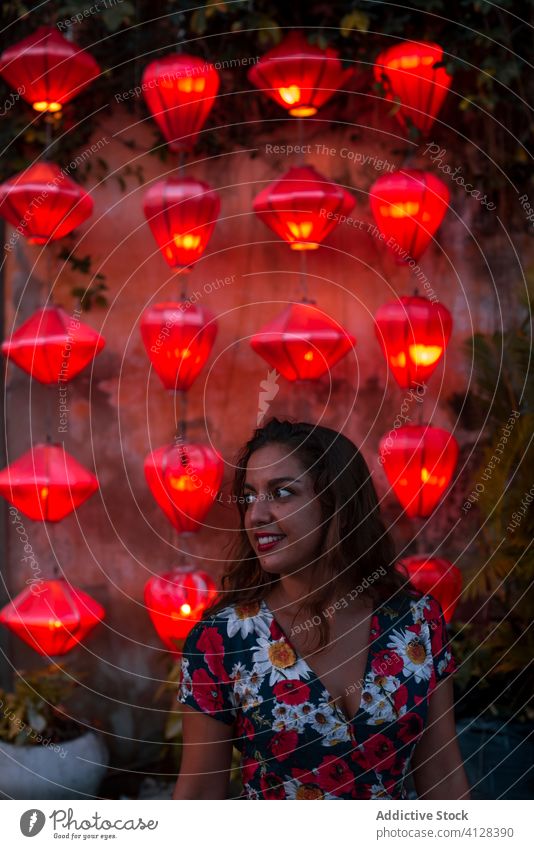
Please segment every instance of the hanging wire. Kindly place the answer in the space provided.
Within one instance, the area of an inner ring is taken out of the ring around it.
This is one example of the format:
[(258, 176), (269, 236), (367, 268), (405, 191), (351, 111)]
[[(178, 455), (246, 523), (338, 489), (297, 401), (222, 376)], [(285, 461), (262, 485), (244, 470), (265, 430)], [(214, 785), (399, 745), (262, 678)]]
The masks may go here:
[(308, 297), (307, 274), (307, 252), (304, 250), (300, 250), (300, 283), (302, 294), (302, 302), (310, 302)]
[(180, 399), (180, 412), (178, 418), (178, 425), (175, 440), (176, 444), (181, 444), (185, 443), (187, 435), (187, 393), (182, 390), (179, 391)]

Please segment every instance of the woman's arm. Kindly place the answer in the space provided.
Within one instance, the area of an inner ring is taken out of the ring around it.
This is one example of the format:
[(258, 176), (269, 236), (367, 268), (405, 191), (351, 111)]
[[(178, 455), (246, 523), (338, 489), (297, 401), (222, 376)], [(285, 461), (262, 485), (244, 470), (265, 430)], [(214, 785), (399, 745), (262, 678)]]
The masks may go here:
[(234, 735), (234, 727), (183, 704), (183, 746), (180, 773), (173, 794), (173, 799), (226, 799), (228, 795)]
[(412, 761), (412, 766), (415, 784), (419, 798), (440, 800), (447, 799), (457, 800), (470, 798), (469, 788), (457, 739), (454, 714), (453, 690), (452, 677), (448, 676), (440, 682), (430, 696), (427, 725), (415, 749)]

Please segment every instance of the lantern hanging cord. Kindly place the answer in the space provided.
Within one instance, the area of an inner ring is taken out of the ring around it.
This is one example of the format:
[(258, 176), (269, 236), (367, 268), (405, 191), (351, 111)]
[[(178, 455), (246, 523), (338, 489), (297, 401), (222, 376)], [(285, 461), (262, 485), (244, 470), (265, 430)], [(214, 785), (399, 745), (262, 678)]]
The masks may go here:
[(180, 283), (180, 293), (179, 297), (180, 301), (184, 303), (187, 302), (187, 295), (186, 276), (183, 271), (179, 271)]
[(52, 442), (51, 437), (51, 393), (53, 389), (53, 384), (51, 384), (46, 387), (45, 404), (45, 427), (46, 441), (48, 445)]
[(187, 404), (187, 395), (185, 391), (180, 391), (180, 402), (181, 408), (176, 439), (180, 443), (185, 442), (186, 438), (187, 424), (186, 420)]
[[(419, 425), (422, 425), (424, 420), (423, 414), (424, 402), (424, 392), (420, 399), (419, 410)], [(426, 390), (426, 384), (424, 384), (425, 388), (425, 392)]]
[(305, 163), (303, 149), (303, 120), (302, 116), (297, 118), (298, 126), (298, 158), (297, 163), (299, 167), (304, 167)]
[(50, 148), (52, 144), (52, 130), (51, 117), (45, 112), (45, 148), (43, 152), (42, 158), (46, 161), (50, 159)]
[(309, 301), (308, 295), (307, 276), (307, 262), (306, 251), (300, 251), (300, 281), (302, 293), (302, 299), (305, 303)]
[(53, 558), (52, 573), (52, 578), (57, 579), (61, 578), (61, 575), (53, 539), (54, 533), (53, 525), (51, 525), (48, 535), (48, 537)]

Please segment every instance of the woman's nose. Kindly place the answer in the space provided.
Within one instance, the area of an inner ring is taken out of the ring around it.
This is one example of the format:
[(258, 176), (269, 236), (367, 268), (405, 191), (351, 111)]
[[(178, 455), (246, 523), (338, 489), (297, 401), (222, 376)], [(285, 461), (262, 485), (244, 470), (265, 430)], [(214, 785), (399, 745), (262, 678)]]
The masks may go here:
[(271, 508), (271, 500), (266, 497), (258, 494), (249, 508), (250, 514), (250, 520), (252, 525), (262, 525), (269, 521), (272, 515)]

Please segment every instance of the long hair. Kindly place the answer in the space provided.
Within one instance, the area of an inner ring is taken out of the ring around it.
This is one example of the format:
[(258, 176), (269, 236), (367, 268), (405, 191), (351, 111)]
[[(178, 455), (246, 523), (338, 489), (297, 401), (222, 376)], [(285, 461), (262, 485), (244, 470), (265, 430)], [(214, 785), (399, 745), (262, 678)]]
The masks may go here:
[(306, 606), (313, 618), (320, 617), (318, 648), (328, 645), (330, 631), (325, 611), (334, 596), (338, 599), (345, 593), (365, 594), (373, 600), (382, 603), (396, 595), (407, 594), (405, 578), (395, 568), (395, 551), (380, 514), (377, 496), (368, 467), (361, 453), (351, 440), (334, 429), (302, 422), (281, 421), (274, 416), (263, 427), (257, 429), (238, 455), (232, 489), (232, 499), (237, 504), (240, 516), (240, 525), (229, 551), (229, 564), (222, 578), (221, 593), (204, 615), (210, 616), (226, 606), (258, 603), (269, 594), (269, 590), (280, 577), (264, 571), (250, 542), (244, 524), (245, 509), (244, 484), (249, 460), (253, 453), (264, 446), (274, 443), (288, 448), (312, 478), (314, 491), (321, 506), (322, 541), (314, 561), (309, 565), (312, 570), (312, 584), (318, 588), (307, 595), (297, 614)]

